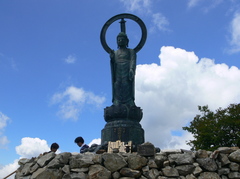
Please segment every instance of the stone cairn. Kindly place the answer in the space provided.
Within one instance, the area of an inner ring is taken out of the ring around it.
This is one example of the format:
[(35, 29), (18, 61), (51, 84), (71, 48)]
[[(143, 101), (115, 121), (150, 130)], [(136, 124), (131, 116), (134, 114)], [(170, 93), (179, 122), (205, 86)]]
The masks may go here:
[(101, 154), (97, 154), (92, 152), (88, 152), (81, 154), (75, 154), (67, 152), (56, 154), (52, 152), (45, 155), (40, 155), (39, 157), (28, 159), (24, 158), (19, 160), (19, 164), (20, 166), (16, 172), (15, 179), (112, 179), (132, 179), (136, 178), (145, 179), (240, 179), (240, 149), (237, 147), (222, 147), (213, 152), (202, 150), (194, 151), (196, 152), (185, 150), (166, 150), (154, 153), (142, 150), (142, 152), (133, 152), (125, 153), (121, 152), (117, 153), (109, 153), (105, 152)]

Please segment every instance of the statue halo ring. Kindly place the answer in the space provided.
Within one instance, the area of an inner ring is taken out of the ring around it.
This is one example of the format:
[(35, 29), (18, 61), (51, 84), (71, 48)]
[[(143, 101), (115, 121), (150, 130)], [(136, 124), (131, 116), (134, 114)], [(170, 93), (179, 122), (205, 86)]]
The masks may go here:
[(107, 45), (105, 35), (106, 37), (106, 32), (108, 28), (111, 24), (117, 20), (124, 18), (133, 20), (134, 21), (140, 26), (142, 33), (141, 39), (137, 46), (134, 49), (135, 52), (137, 53), (142, 48), (146, 41), (147, 35), (147, 30), (145, 25), (141, 19), (134, 15), (126, 13), (122, 13), (124, 14), (119, 14), (114, 16), (107, 21), (102, 28), (100, 35), (100, 40), (103, 47), (106, 52), (109, 53), (113, 50)]

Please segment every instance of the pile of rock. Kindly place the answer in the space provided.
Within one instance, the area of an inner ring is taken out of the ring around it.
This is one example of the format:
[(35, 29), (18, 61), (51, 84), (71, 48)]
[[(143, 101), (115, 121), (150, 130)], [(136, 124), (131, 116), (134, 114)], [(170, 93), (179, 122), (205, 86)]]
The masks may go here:
[(209, 152), (204, 150), (199, 150), (195, 152), (183, 150), (167, 150), (157, 153), (153, 156), (143, 156), (136, 153), (109, 153), (97, 154), (88, 152), (83, 154), (73, 154), (68, 152), (57, 154), (53, 153), (49, 153), (45, 155), (30, 159), (21, 159), (19, 162), (20, 167), (17, 171), (15, 178), (18, 179), (93, 179), (129, 179), (133, 178), (148, 179), (197, 179), (240, 179), (240, 148), (233, 148), (223, 147), (213, 152)]

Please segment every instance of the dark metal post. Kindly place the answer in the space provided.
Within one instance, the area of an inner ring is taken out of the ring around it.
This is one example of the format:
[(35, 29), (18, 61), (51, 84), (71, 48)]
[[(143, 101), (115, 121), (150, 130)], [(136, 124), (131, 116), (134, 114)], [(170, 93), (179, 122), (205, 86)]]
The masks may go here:
[(122, 32), (126, 33), (126, 29), (125, 22), (126, 22), (123, 17), (119, 23), (122, 25), (120, 25), (121, 29), (121, 33)]

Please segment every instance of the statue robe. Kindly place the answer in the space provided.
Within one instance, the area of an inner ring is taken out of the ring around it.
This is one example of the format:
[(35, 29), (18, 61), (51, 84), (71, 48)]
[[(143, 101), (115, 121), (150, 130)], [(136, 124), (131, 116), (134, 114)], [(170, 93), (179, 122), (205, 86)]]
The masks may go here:
[[(134, 90), (136, 63), (136, 54), (134, 50), (132, 49), (125, 48), (123, 49), (118, 49), (118, 50), (114, 52), (114, 56), (111, 60), (111, 64), (112, 84), (112, 101), (114, 105), (124, 104), (135, 105), (134, 101), (135, 99), (135, 88)], [(131, 70), (133, 73), (132, 79), (129, 78), (131, 78), (130, 73)]]

